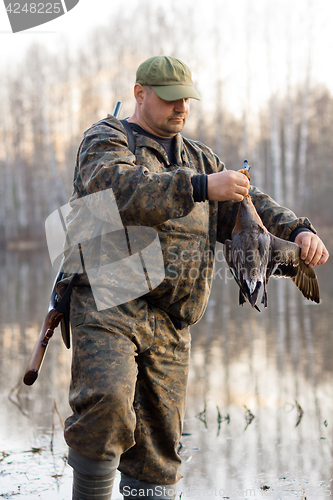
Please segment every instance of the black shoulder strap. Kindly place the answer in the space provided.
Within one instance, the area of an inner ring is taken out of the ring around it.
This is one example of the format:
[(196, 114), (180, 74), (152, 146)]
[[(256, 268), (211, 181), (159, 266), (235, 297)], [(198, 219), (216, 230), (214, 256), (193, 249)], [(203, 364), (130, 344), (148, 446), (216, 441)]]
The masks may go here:
[(135, 138), (131, 127), (129, 123), (126, 119), (122, 119), (124, 120), (120, 120), (120, 121), (124, 127), (127, 135), (128, 143), (128, 147), (130, 151), (134, 154), (135, 154)]

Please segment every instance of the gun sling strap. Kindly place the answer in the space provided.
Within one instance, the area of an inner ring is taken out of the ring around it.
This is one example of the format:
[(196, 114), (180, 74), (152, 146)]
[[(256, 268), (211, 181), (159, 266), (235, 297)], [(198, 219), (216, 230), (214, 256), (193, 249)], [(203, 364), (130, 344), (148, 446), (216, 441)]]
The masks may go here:
[(120, 120), (125, 130), (127, 135), (128, 144), (128, 148), (134, 155), (135, 153), (135, 140), (133, 132), (131, 127), (129, 123), (126, 119), (122, 119), (124, 120)]

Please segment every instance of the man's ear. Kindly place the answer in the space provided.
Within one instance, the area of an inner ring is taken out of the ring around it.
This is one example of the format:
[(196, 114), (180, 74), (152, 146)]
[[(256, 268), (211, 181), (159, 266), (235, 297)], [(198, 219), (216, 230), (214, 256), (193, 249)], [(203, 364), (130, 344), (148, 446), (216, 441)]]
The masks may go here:
[(138, 104), (142, 104), (142, 103), (144, 100), (146, 93), (146, 89), (141, 84), (137, 83), (136, 83), (134, 87), (134, 95), (136, 100)]

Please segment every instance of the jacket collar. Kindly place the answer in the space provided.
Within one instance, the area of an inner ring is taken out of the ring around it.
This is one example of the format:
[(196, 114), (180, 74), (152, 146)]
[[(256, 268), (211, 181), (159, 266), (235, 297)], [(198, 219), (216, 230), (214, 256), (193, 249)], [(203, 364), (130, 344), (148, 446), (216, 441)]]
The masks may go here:
[[(164, 161), (167, 165), (171, 165), (166, 152), (162, 145), (155, 140), (147, 136), (137, 133), (135, 130), (134, 132), (136, 139), (136, 147), (146, 147), (151, 148), (158, 152), (162, 156)], [(175, 137), (175, 150), (176, 164), (179, 166), (186, 164), (188, 161), (186, 150), (184, 144), (183, 137), (178, 133)]]

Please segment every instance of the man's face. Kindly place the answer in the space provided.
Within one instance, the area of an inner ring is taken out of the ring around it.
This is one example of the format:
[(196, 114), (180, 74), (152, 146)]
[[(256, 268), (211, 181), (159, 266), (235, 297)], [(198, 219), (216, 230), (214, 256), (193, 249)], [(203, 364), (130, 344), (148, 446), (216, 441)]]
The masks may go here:
[(189, 99), (181, 99), (173, 101), (166, 101), (157, 96), (157, 95), (150, 87), (145, 87), (144, 90), (145, 90), (139, 110), (140, 116), (143, 126), (147, 130), (148, 126), (153, 134), (164, 138), (168, 138), (172, 137), (182, 130), (189, 114)]

